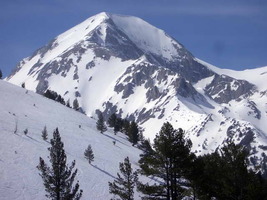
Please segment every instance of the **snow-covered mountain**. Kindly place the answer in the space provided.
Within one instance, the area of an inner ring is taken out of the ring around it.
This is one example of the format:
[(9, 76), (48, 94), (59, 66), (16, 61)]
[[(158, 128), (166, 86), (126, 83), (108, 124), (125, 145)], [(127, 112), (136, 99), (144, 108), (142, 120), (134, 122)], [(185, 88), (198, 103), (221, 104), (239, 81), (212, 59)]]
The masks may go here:
[(220, 69), (196, 58), (178, 42), (161, 30), (136, 17), (118, 15), (106, 13), (101, 13), (88, 19), (55, 38), (45, 46), (39, 49), (31, 56), (21, 61), (14, 72), (6, 79), (10, 82), (19, 85), (25, 83), (26, 88), (41, 94), (49, 89), (58, 93), (67, 101), (71, 103), (77, 98), (82, 110), (89, 116), (95, 116), (100, 109), (106, 118), (115, 112), (124, 118), (135, 119), (144, 130), (144, 135), (153, 138), (165, 121), (169, 121), (176, 128), (180, 127), (186, 130), (193, 143), (193, 150), (199, 154), (211, 152), (223, 144), (227, 139), (231, 139), (246, 146), (251, 149), (251, 157), (255, 156), (260, 157), (267, 148), (267, 87), (266, 83), (267, 77), (267, 67), (260, 68), (252, 70), (236, 71)]
[[(48, 132), (48, 139), (50, 140), (56, 127), (58, 127), (68, 159), (66, 163), (70, 164), (74, 160), (76, 160), (76, 167), (78, 169), (77, 180), (79, 180), (80, 188), (84, 190), (82, 199), (87, 200), (104, 200), (112, 198), (114, 196), (109, 194), (108, 181), (113, 181), (119, 171), (119, 162), (123, 161), (125, 157), (129, 156), (133, 168), (137, 168), (137, 163), (139, 158), (140, 150), (132, 146), (128, 141), (123, 134), (114, 135), (113, 131), (108, 131), (103, 134), (96, 130), (95, 125), (96, 121), (87, 117), (84, 115), (58, 103), (43, 97), (35, 93), (0, 80), (0, 91), (1, 95), (0, 102), (1, 106), (0, 119), (0, 153), (0, 200), (38, 200), (45, 199), (45, 191), (42, 180), (36, 167), (39, 163), (39, 157), (42, 157), (50, 165), (48, 157), (49, 153), (47, 149), (51, 145), (42, 139), (41, 133), (46, 125)], [(95, 157), (94, 161), (91, 166), (84, 157), (84, 152), (90, 143)], [(28, 129), (28, 135), (24, 134), (24, 129)], [(136, 192), (136, 199), (140, 199), (138, 194)], [(14, 132), (17, 125), (17, 130), (16, 135)], [(116, 141), (115, 146), (112, 141)]]

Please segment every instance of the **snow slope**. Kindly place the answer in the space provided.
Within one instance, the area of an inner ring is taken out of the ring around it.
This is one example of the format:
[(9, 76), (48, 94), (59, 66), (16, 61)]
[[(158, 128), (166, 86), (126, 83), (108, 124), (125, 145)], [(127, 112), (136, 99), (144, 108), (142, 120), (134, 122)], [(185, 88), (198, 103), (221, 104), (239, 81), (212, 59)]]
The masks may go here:
[[(114, 135), (111, 130), (103, 134), (99, 133), (95, 127), (95, 120), (53, 101), (32, 92), (0, 80), (0, 92), (1, 96), (0, 101), (1, 106), (0, 119), (0, 132), (1, 136), (0, 145), (0, 200), (16, 200), (45, 199), (45, 192), (41, 177), (38, 174), (37, 166), (39, 161), (40, 156), (47, 161), (49, 143), (42, 140), (41, 133), (45, 125), (47, 126), (49, 139), (51, 139), (53, 130), (58, 127), (67, 153), (68, 163), (76, 159), (76, 168), (78, 168), (78, 173), (77, 178), (80, 183), (80, 188), (84, 191), (82, 199), (91, 200), (106, 200), (113, 196), (109, 194), (108, 187), (108, 181), (112, 181), (118, 171), (119, 163), (128, 155), (134, 168), (137, 168), (137, 163), (140, 151), (129, 143), (123, 134)], [(84, 151), (90, 143), (96, 159), (90, 166), (83, 156)], [(29, 133), (26, 135), (22, 132), (27, 128)], [(17, 122), (17, 134), (13, 133)], [(113, 141), (116, 141), (116, 145), (113, 145)], [(135, 199), (139, 199), (137, 193)]]
[[(153, 26), (139, 18), (131, 16), (127, 16), (111, 14), (108, 14), (117, 26), (124, 32), (125, 32), (128, 37), (140, 48), (145, 52), (151, 52), (155, 54), (160, 55), (168, 59), (172, 59), (172, 55), (176, 55), (177, 51), (173, 44), (177, 42), (172, 39), (173, 38), (168, 37), (164, 31), (157, 28)], [(181, 44), (177, 44), (178, 47), (181, 48)], [(139, 36), (141, 35), (142, 37)]]
[(222, 69), (210, 64), (206, 62), (196, 58), (197, 61), (202, 64), (208, 67), (212, 70), (219, 74), (224, 74), (235, 78), (238, 79), (246, 80), (255, 85), (256, 85), (260, 92), (261, 91), (267, 90), (267, 66), (253, 69), (248, 69), (240, 71), (233, 70), (227, 69)]

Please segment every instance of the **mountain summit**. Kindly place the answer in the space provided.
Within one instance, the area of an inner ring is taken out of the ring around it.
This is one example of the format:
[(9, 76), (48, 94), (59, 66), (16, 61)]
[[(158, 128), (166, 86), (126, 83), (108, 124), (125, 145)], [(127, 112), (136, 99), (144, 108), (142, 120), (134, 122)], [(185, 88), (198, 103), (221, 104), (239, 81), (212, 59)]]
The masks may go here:
[[(97, 112), (102, 111), (105, 118), (109, 117), (112, 113), (116, 113), (122, 117), (137, 121), (144, 131), (145, 136), (153, 138), (160, 128), (163, 122), (168, 121), (176, 127), (184, 128), (193, 142), (193, 150), (200, 154), (213, 151), (229, 139), (247, 146), (251, 151), (251, 155), (259, 157), (262, 152), (267, 148), (267, 127), (266, 123), (267, 117), (267, 88), (262, 82), (267, 79), (267, 67), (240, 72), (220, 69), (210, 65), (196, 58), (178, 42), (161, 30), (136, 17), (118, 15), (107, 13), (101, 13), (88, 19), (53, 39), (50, 43), (39, 49), (31, 56), (22, 60), (12, 74), (6, 79), (10, 82), (19, 85), (25, 83), (26, 88), (42, 94), (48, 89), (56, 92), (62, 96), (66, 102), (72, 103), (76, 98), (82, 110), (88, 116), (96, 116)], [(262, 163), (262, 158), (257, 161)]]

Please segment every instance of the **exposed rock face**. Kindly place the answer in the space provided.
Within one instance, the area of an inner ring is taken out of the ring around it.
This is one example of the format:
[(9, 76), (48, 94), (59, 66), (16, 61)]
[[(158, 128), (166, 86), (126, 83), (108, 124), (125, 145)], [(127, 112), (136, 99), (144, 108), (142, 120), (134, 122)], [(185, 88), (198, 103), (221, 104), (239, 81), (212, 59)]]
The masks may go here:
[(216, 102), (219, 103), (227, 103), (232, 100), (237, 100), (242, 96), (246, 97), (252, 94), (255, 88), (253, 87), (256, 87), (252, 84), (244, 80), (237, 80), (231, 77), (224, 75), (218, 75), (216, 74), (214, 78), (210, 84), (206, 86), (205, 91), (206, 95), (208, 96)]
[(247, 106), (248, 107), (252, 110), (248, 111), (248, 116), (252, 115), (254, 117), (257, 119), (261, 119), (261, 112), (257, 107), (256, 103), (253, 101), (248, 101)]

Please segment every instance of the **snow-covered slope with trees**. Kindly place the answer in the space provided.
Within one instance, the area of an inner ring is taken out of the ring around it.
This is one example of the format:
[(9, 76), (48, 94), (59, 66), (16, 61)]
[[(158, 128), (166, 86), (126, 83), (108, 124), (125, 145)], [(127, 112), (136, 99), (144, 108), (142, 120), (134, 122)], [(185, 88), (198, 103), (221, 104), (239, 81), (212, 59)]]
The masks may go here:
[(196, 58), (178, 42), (161, 30), (136, 17), (116, 15), (107, 13), (101, 13), (90, 18), (55, 38), (45, 46), (39, 49), (31, 56), (21, 61), (14, 72), (6, 80), (17, 85), (24, 83), (27, 89), (43, 94), (48, 89), (54, 91), (61, 95), (70, 105), (76, 98), (82, 111), (91, 117), (95, 117), (100, 110), (106, 119), (113, 113), (117, 113), (120, 117), (137, 121), (144, 130), (144, 136), (154, 138), (164, 121), (169, 121), (176, 128), (181, 127), (187, 131), (187, 135), (193, 142), (193, 151), (201, 154), (213, 151), (227, 140), (231, 139), (246, 146), (250, 149), (251, 157), (258, 156), (252, 161), (260, 165), (264, 152), (267, 148), (267, 89), (265, 83), (267, 79), (267, 67), (240, 72), (236, 71), (219, 69)]
[[(113, 181), (119, 171), (119, 162), (122, 162), (126, 156), (129, 156), (132, 166), (136, 169), (140, 151), (129, 143), (124, 135), (119, 133), (116, 136), (112, 131), (108, 131), (102, 134), (96, 130), (95, 125), (96, 121), (82, 114), (46, 98), (35, 93), (0, 80), (0, 90), (1, 96), (0, 101), (1, 105), (0, 120), (0, 133), (1, 137), (0, 144), (0, 200), (16, 200), (45, 199), (45, 191), (42, 180), (36, 167), (39, 163), (39, 157), (42, 157), (49, 165), (48, 153), (47, 148), (51, 145), (42, 139), (41, 133), (46, 125), (48, 132), (48, 142), (52, 138), (52, 134), (55, 128), (58, 127), (68, 159), (67, 163), (69, 164), (76, 159), (76, 168), (78, 169), (77, 180), (79, 180), (80, 188), (84, 190), (82, 199), (91, 200), (104, 200), (109, 199), (113, 196), (109, 192), (108, 185), (108, 181)], [(95, 157), (94, 161), (91, 166), (84, 157), (84, 152), (90, 143)], [(29, 129), (27, 135), (23, 134), (25, 129)], [(135, 199), (140, 199), (137, 193)], [(17, 125), (17, 130), (14, 134), (14, 132)], [(115, 146), (112, 141), (116, 141)]]

